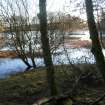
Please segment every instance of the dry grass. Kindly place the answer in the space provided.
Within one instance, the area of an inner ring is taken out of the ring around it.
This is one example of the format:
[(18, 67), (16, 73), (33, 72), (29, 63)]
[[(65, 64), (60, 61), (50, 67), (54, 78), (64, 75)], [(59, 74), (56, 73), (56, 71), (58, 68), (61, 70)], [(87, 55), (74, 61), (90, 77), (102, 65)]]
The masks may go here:
[[(1, 80), (0, 81), (0, 105), (32, 105), (35, 101), (44, 97), (48, 97), (49, 96), (49, 92), (48, 85), (46, 79), (46, 73), (45, 68), (40, 68), (36, 70), (31, 70), (23, 73), (19, 73), (15, 75), (12, 75), (8, 78)], [(93, 82), (90, 77), (90, 80), (83, 82), (85, 81), (83, 81), (82, 85), (79, 86), (77, 90), (78, 90), (77, 96), (76, 96), (78, 100), (88, 101), (92, 101), (96, 99), (97, 97), (101, 96), (104, 90), (105, 90), (103, 84), (100, 83), (102, 82), (96, 82), (96, 84), (93, 78)], [(74, 73), (70, 65), (64, 65), (60, 66), (56, 66), (55, 73), (56, 83), (58, 90), (59, 93), (61, 93), (68, 90), (72, 89), (72, 86), (74, 82), (74, 75), (77, 75), (75, 71)], [(84, 64), (82, 65), (78, 65), (84, 72), (84, 70), (88, 72), (96, 70), (94, 65), (90, 65)], [(104, 103), (103, 105), (105, 105)]]

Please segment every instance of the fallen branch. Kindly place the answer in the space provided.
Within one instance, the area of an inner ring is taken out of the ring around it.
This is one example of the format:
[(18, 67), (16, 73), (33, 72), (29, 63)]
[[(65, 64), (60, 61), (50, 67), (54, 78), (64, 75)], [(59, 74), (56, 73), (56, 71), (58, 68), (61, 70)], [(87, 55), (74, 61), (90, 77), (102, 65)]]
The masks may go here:
[[(47, 100), (47, 98), (45, 99), (38, 100), (35, 104), (32, 105), (43, 105), (47, 103), (54, 102), (55, 104), (53, 105), (58, 105), (59, 102), (62, 103), (66, 101), (67, 99), (71, 99), (73, 103), (78, 103), (78, 102), (74, 97), (74, 92), (75, 92), (80, 80), (81, 80), (82, 76), (82, 74), (77, 78), (72, 90), (64, 93), (64, 94), (57, 96), (48, 98)], [(73, 104), (76, 105), (80, 105), (78, 104)]]
[(32, 105), (45, 105), (43, 104), (54, 102), (54, 104), (52, 105), (64, 105), (64, 102), (69, 99), (72, 101), (73, 105), (99, 105), (99, 102), (103, 100), (105, 98), (105, 94), (101, 97), (96, 100), (97, 101), (91, 102), (82, 102), (81, 100), (81, 102), (75, 99), (74, 96), (75, 98), (75, 93), (77, 89), (78, 85), (80, 82), (80, 81), (88, 78), (93, 75), (93, 72), (89, 73), (87, 75), (81, 74), (80, 74), (76, 80), (75, 79), (75, 83), (72, 90), (70, 91), (68, 91), (61, 95), (53, 97), (47, 98), (46, 98), (39, 100), (34, 104)]
[(105, 97), (105, 92), (103, 95), (90, 105), (99, 105), (99, 102), (103, 100)]
[(47, 103), (51, 103), (52, 101), (56, 104), (53, 105), (58, 105), (59, 102), (62, 103), (69, 98), (74, 102), (76, 102), (76, 100), (72, 97), (73, 96), (68, 93), (70, 92), (67, 93), (64, 95), (57, 96), (48, 98), (49, 99), (45, 98), (47, 99), (42, 99), (38, 101), (34, 104), (32, 105), (43, 105)]

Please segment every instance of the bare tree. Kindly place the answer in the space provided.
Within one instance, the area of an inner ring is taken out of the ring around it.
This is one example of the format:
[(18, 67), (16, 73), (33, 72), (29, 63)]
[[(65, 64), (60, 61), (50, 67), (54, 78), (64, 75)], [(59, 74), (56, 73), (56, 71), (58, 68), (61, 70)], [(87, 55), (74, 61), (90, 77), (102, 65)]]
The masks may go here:
[(46, 5), (46, 0), (39, 0), (39, 6), (40, 14), (39, 12), (40, 27), (41, 36), (42, 46), (44, 58), (44, 60), (47, 70), (47, 78), (51, 93), (52, 96), (55, 96), (57, 92), (55, 82), (54, 72), (54, 68), (51, 56), (50, 48), (48, 35), (47, 28), (48, 28), (47, 24), (47, 20)]
[[(40, 48), (41, 46), (39, 44), (39, 39), (36, 37), (40, 34), (37, 31), (33, 32), (31, 28), (30, 18), (27, 4), (27, 1), (22, 0), (20, 1), (15, 1), (11, 2), (10, 0), (5, 0), (3, 4), (1, 1), (0, 5), (1, 11), (0, 10), (1, 16), (6, 24), (6, 26), (5, 30), (9, 32), (11, 35), (11, 41), (12, 41), (18, 55), (22, 60), (29, 68), (32, 67), (36, 68), (35, 60), (36, 54)], [(32, 64), (31, 65), (28, 58), (32, 59), (31, 60)], [(6, 4), (6, 6), (3, 5)]]
[(99, 39), (99, 36), (95, 21), (93, 13), (93, 5), (92, 0), (85, 0), (86, 7), (87, 17), (90, 34), (90, 37), (92, 41), (92, 49), (91, 50), (95, 58), (97, 66), (98, 67), (100, 71), (103, 76), (103, 77), (105, 81), (105, 61), (101, 46)]

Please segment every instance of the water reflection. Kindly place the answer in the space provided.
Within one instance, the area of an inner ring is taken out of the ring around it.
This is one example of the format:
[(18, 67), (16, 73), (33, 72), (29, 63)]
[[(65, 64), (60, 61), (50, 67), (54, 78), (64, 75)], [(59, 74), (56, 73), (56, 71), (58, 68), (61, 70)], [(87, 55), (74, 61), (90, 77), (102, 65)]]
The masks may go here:
[[(22, 72), (26, 70), (27, 68), (27, 66), (23, 63), (21, 59), (17, 58), (12, 58), (14, 59), (10, 58), (0, 58), (0, 77), (3, 77), (8, 75), (11, 74), (19, 72)], [(78, 49), (67, 49), (67, 51), (69, 55), (70, 61), (73, 63), (93, 63), (95, 62), (94, 59), (93, 55), (90, 53), (90, 49), (82, 48)], [(56, 51), (57, 52), (62, 52), (58, 55), (53, 55), (52, 57), (54, 65), (67, 64), (69, 64), (69, 62), (66, 55), (64, 50), (62, 49), (64, 48), (61, 48)], [(44, 66), (44, 62), (43, 58), (35, 58), (35, 60), (37, 67), (42, 66)], [(28, 59), (31, 65), (31, 63), (32, 63), (30, 59)]]

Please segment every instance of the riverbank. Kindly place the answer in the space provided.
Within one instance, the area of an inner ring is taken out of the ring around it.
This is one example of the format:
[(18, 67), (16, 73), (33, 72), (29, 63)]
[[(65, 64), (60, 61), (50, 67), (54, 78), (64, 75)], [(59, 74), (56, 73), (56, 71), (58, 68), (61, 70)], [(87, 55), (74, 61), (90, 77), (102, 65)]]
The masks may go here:
[[(36, 100), (42, 99), (46, 97), (49, 97), (49, 90), (48, 85), (46, 79), (46, 74), (45, 67), (41, 68), (39, 68), (35, 70), (31, 70), (26, 72), (15, 74), (17, 75), (12, 75), (6, 79), (0, 80), (0, 105), (31, 105), (36, 102)], [(85, 101), (90, 102), (95, 100), (101, 96), (102, 96), (104, 91), (105, 91), (103, 83), (103, 82), (104, 81), (99, 79), (98, 81), (94, 78), (88, 78), (89, 80), (86, 79), (86, 80), (82, 82), (82, 84), (78, 87), (77, 91), (76, 99), (80, 101)], [(78, 70), (77, 73), (72, 69), (70, 65), (63, 66), (56, 66), (55, 69), (55, 78), (57, 86), (59, 93), (61, 93), (69, 90), (72, 89), (73, 84), (74, 82), (74, 77), (73, 79), (74, 74), (76, 77), (78, 74)], [(96, 65), (85, 64), (81, 64), (83, 65), (75, 65), (81, 68), (81, 71), (85, 73), (86, 74), (92, 71), (94, 76), (91, 77), (95, 77), (99, 78), (100, 76), (101, 75), (97, 74), (97, 70), (95, 66)], [(103, 101), (100, 102), (104, 104), (102, 104), (100, 105), (105, 105), (105, 102)]]
[[(90, 64), (94, 64), (95, 62), (94, 57), (91, 52), (89, 48), (74, 48), (68, 49), (67, 47), (66, 51), (65, 51), (63, 47), (62, 47), (55, 52), (56, 54), (56, 52), (60, 54), (55, 55), (57, 54), (52, 55), (53, 64), (56, 65), (69, 64), (69, 61), (74, 64), (83, 64), (85, 63)], [(4, 78), (9, 76), (9, 75), (18, 73), (19, 72), (24, 72), (27, 68), (27, 67), (24, 63), (20, 58), (0, 58), (0, 63), (1, 61), (0, 68), (0, 78)], [(37, 67), (42, 67), (46, 66), (44, 64), (44, 59), (39, 57), (38, 59), (37, 57), (34, 59)], [(31, 66), (32, 64), (32, 62), (30, 58), (27, 59), (30, 64)], [(68, 57), (67, 58), (66, 52), (67, 52), (68, 53)], [(68, 58), (69, 56), (69, 60)]]
[[(64, 43), (64, 45), (68, 48), (90, 48), (91, 45), (91, 41), (89, 40), (82, 40), (78, 37), (68, 37), (70, 38), (65, 38)], [(19, 57), (16, 51), (14, 50), (12, 51), (4, 49), (6, 50), (3, 50), (1, 48), (0, 54), (0, 58), (19, 58)], [(36, 52), (35, 57), (42, 57), (42, 53)], [(27, 56), (30, 57), (30, 53), (27, 53)], [(62, 45), (61, 44), (61, 46), (62, 46)], [(9, 49), (9, 48), (8, 47), (8, 49)]]

